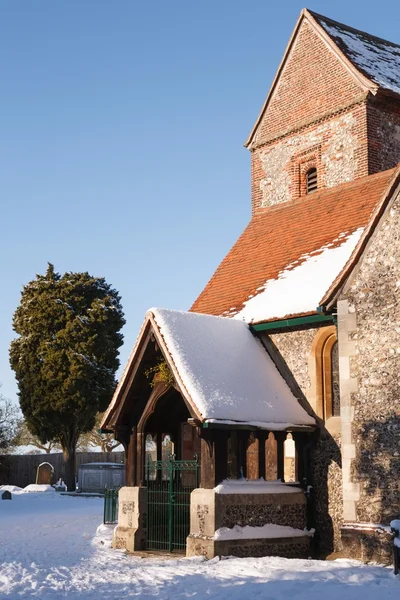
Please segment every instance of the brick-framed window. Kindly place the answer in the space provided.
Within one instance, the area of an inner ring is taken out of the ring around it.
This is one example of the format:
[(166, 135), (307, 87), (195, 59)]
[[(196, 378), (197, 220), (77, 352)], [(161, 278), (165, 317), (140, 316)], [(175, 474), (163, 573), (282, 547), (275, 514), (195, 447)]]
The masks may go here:
[(316, 167), (312, 167), (307, 171), (305, 175), (306, 193), (309, 194), (317, 190), (318, 188), (318, 174), (317, 169)]
[(292, 177), (291, 194), (294, 199), (304, 196), (318, 188), (322, 187), (323, 173), (321, 157), (321, 146), (314, 146), (292, 157), (292, 166), (291, 171)]

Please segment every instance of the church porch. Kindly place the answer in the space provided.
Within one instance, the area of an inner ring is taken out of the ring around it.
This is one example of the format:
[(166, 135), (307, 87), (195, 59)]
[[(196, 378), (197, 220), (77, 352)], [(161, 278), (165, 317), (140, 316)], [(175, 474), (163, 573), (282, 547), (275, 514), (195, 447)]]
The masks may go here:
[[(130, 385), (119, 385), (116, 402), (110, 408), (103, 425), (113, 430), (126, 442), (128, 486), (120, 490), (118, 525), (114, 537), (114, 546), (132, 551), (155, 550), (186, 551), (188, 556), (200, 554), (211, 557), (215, 555), (258, 556), (271, 554), (285, 556), (303, 556), (308, 554), (309, 536), (303, 531), (308, 526), (306, 497), (308, 440), (315, 429), (315, 421), (300, 405), (277, 370), (266, 350), (243, 323), (225, 319), (172, 311), (161, 311), (150, 314), (124, 376)], [(158, 374), (149, 386), (144, 375), (157, 361), (159, 352), (173, 377), (169, 380), (161, 380)], [(296, 446), (295, 456), (287, 452), (285, 466), (285, 445)], [(243, 367), (246, 377), (237, 377), (237, 364)], [(135, 391), (140, 400), (132, 401), (131, 391)]]

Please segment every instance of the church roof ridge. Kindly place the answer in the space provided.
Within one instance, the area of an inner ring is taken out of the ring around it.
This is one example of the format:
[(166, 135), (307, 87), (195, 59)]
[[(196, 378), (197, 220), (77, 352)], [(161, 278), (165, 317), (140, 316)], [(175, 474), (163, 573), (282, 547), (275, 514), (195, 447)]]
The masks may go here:
[(390, 41), (333, 20), (313, 12), (308, 11), (317, 23), (329, 36), (340, 51), (360, 73), (384, 91), (400, 95), (400, 45)]
[(357, 34), (361, 34), (366, 37), (379, 42), (398, 47), (400, 48), (400, 45), (385, 38), (382, 38), (368, 32), (351, 26), (326, 16), (307, 8), (308, 9), (304, 9), (313, 16), (317, 21), (321, 20), (329, 23), (333, 25)]

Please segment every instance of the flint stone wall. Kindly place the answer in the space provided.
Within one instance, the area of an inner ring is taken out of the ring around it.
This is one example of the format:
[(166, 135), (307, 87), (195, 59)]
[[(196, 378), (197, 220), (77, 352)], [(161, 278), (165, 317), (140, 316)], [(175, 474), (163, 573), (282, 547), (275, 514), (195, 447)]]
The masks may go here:
[(310, 544), (308, 535), (299, 537), (267, 539), (241, 540), (216, 540), (191, 537), (187, 537), (187, 556), (205, 556), (209, 559), (218, 556), (254, 557), (273, 556), (277, 556), (287, 558), (304, 558), (308, 557)]
[(355, 559), (366, 562), (374, 562), (389, 565), (393, 563), (393, 539), (390, 533), (380, 528), (373, 528), (370, 530), (362, 530), (355, 528), (347, 527), (343, 527), (341, 531), (343, 551), (344, 554)]
[(398, 163), (400, 159), (400, 108), (399, 103), (389, 99), (383, 105), (378, 100), (370, 98), (367, 109), (368, 137), (375, 142), (370, 144), (369, 155), (369, 172), (372, 173), (383, 171), (395, 167)]
[[(342, 524), (343, 512), (341, 445), (340, 435), (331, 433), (321, 426), (311, 457), (312, 496), (313, 500), (312, 511), (316, 530), (315, 543), (319, 553), (324, 554), (341, 550), (341, 541), (340, 528)], [(318, 332), (318, 328), (270, 335), (272, 340), (278, 349), (312, 408), (316, 411), (315, 388), (315, 373), (311, 378), (311, 372), (313, 367), (312, 348), (314, 339)]]
[(253, 170), (253, 175), (259, 180), (254, 182), (255, 186), (259, 186), (260, 194), (259, 206), (254, 206), (254, 209), (270, 206), (291, 200), (300, 195), (301, 185), (300, 177), (301, 163), (310, 158), (318, 170), (318, 188), (329, 188), (355, 179), (358, 174), (357, 152), (359, 145), (359, 126), (358, 117), (354, 110), (323, 123), (315, 125), (304, 131), (259, 149), (254, 157), (253, 167), (259, 167)]
[(273, 555), (291, 557), (300, 557), (307, 556), (309, 547), (309, 539), (307, 535), (297, 538), (283, 538), (248, 540), (213, 540), (215, 531), (223, 527), (232, 528), (236, 525), (242, 526), (262, 526), (269, 523), (303, 529), (307, 526), (306, 499), (303, 491), (299, 489), (297, 493), (263, 494), (217, 494), (214, 490), (196, 489), (191, 493), (191, 508), (190, 533), (187, 539), (187, 556), (204, 555), (210, 558), (217, 555), (254, 556)]
[(355, 448), (354, 457), (351, 463), (351, 482), (358, 484), (359, 493), (355, 501), (355, 521), (388, 524), (392, 518), (399, 518), (400, 512), (400, 323), (400, 202), (398, 196), (385, 213), (364, 254), (358, 269), (341, 298), (348, 301), (350, 309), (356, 316), (356, 327), (349, 335), (349, 342), (355, 346), (350, 361), (350, 378), (356, 382), (355, 389), (351, 394), (352, 438)]

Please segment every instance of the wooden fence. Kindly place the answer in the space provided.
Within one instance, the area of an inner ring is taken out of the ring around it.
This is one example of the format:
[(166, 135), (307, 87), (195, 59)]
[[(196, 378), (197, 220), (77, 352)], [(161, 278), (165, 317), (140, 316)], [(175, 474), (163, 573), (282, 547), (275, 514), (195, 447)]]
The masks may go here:
[[(32, 483), (35, 483), (36, 477), (36, 472), (38, 465), (44, 462), (50, 463), (54, 468), (54, 480), (56, 481), (60, 478), (65, 479), (63, 457), (62, 453), (55, 453), (53, 454), (17, 455), (0, 455), (0, 485), (5, 484), (15, 485), (22, 488)], [(77, 471), (81, 464), (93, 462), (104, 462), (125, 463), (125, 452), (76, 452), (76, 467)]]

